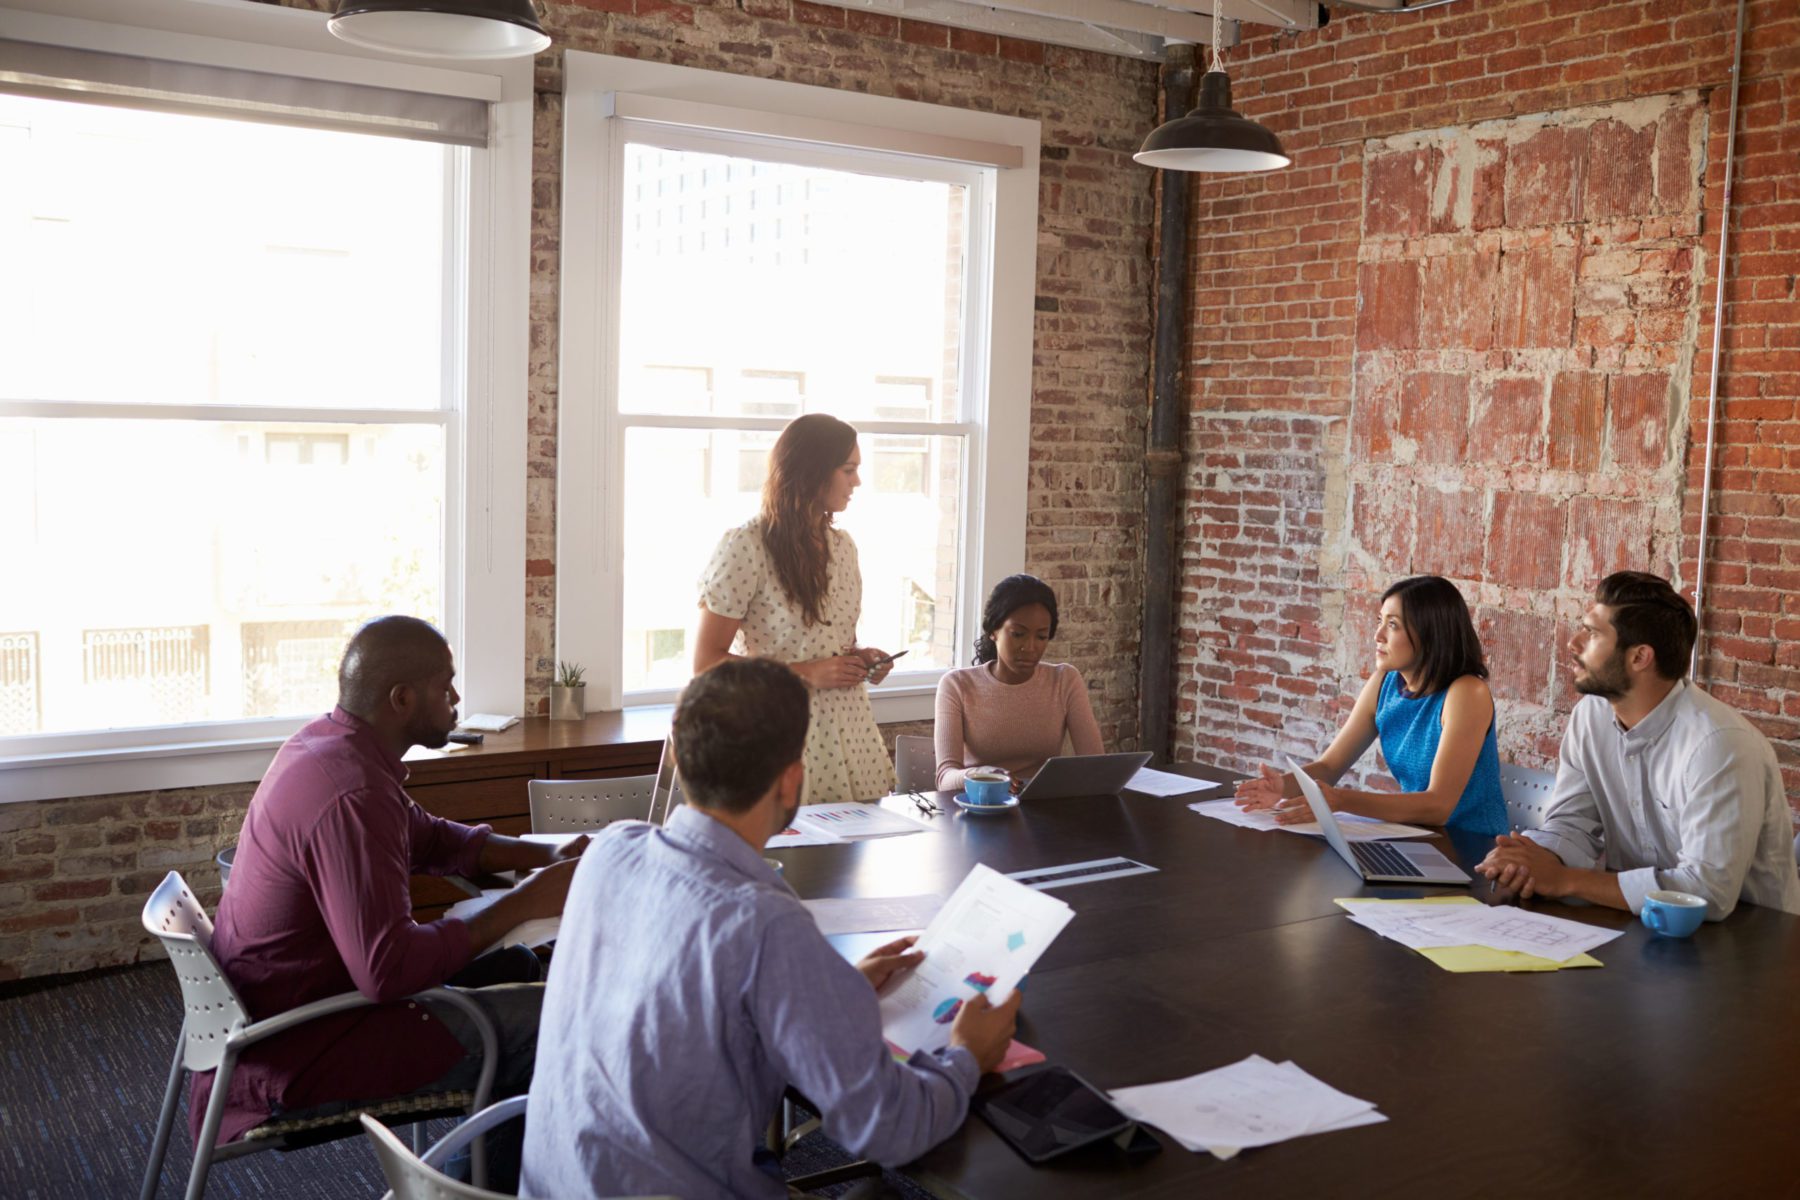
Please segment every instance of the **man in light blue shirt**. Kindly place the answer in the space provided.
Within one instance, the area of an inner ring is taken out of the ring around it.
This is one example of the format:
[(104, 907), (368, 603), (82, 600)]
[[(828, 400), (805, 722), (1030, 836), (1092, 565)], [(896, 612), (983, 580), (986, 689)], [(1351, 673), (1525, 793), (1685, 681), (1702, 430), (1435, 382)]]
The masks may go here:
[(529, 1108), (521, 1195), (546, 1198), (661, 1193), (697, 1200), (713, 1197), (787, 1197), (781, 1177), (755, 1155), (785, 1087), (791, 1084), (819, 1108), (825, 1133), (854, 1154), (894, 1166), (917, 1157), (959, 1128), (980, 1073), (996, 1066), (1014, 1030), (1020, 994), (995, 1009), (978, 996), (959, 1012), (948, 1049), (897, 1061), (882, 1038), (876, 989), (920, 960), (903, 939), (853, 967), (831, 949), (807, 910), (761, 856), (766, 839), (787, 826), (798, 806), (809, 700), (806, 688), (787, 667), (766, 659), (727, 660), (694, 679), (677, 703), (672, 738), (687, 800), (663, 828), (635, 822), (615, 824), (593, 839), (570, 886), (545, 1001)]
[(1660, 889), (1688, 892), (1706, 900), (1708, 920), (1723, 920), (1741, 900), (1800, 915), (1800, 880), (1792, 853), (1793, 825), (1776, 759), (1767, 739), (1738, 713), (1685, 680), (1697, 630), (1694, 612), (1665, 579), (1642, 572), (1618, 572), (1602, 580), (1570, 649), (1576, 660), (1575, 688), (1584, 695), (1570, 715), (1544, 825), (1519, 837), (1501, 837), (1478, 871), (1524, 896), (1575, 897), (1639, 913), (1648, 892)]

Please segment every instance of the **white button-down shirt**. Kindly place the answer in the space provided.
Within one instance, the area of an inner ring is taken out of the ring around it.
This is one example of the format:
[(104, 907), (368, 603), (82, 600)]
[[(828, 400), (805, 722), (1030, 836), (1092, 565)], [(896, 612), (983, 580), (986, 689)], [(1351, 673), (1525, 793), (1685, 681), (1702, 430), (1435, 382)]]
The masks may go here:
[(1556, 781), (1543, 826), (1527, 834), (1554, 852), (1568, 866), (1614, 870), (1631, 912), (1640, 912), (1647, 893), (1662, 888), (1704, 897), (1709, 920), (1724, 919), (1741, 900), (1800, 915), (1800, 884), (1793, 847), (1794, 825), (1774, 753), (1768, 741), (1737, 712), (1684, 680), (1648, 715), (1629, 730), (1620, 725), (1606, 699), (1585, 695), (1572, 711), (1562, 745)]

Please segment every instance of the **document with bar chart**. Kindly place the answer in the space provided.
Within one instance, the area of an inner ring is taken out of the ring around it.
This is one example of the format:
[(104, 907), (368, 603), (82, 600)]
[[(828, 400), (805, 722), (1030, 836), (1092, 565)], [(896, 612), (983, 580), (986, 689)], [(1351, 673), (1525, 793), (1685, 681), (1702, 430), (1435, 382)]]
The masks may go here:
[(964, 1004), (978, 994), (985, 994), (993, 1004), (1005, 1003), (1018, 983), (1073, 916), (1073, 910), (1062, 900), (1025, 886), (983, 865), (976, 865), (919, 938), (916, 948), (926, 954), (922, 963), (889, 986), (880, 999), (884, 1035), (892, 1047), (905, 1054), (948, 1046), (951, 1026)]

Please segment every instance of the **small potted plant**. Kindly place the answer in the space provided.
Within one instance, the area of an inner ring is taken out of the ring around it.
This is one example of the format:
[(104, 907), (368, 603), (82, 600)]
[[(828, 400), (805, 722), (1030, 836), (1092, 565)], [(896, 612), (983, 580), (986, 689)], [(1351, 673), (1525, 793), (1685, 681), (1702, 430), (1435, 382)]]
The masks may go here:
[(585, 669), (579, 665), (565, 661), (559, 661), (557, 671), (550, 690), (549, 718), (553, 720), (582, 720), (585, 716)]

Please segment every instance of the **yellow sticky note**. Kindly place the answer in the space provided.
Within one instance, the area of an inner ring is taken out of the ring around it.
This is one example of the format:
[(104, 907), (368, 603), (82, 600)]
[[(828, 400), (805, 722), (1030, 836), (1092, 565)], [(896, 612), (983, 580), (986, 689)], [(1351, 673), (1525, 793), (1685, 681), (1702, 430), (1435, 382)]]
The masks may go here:
[(1599, 967), (1603, 965), (1600, 961), (1585, 953), (1563, 962), (1517, 952), (1470, 945), (1465, 946), (1423, 949), (1417, 952), (1446, 970), (1457, 973), (1480, 972), (1538, 972), (1580, 967)]

